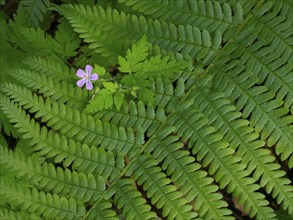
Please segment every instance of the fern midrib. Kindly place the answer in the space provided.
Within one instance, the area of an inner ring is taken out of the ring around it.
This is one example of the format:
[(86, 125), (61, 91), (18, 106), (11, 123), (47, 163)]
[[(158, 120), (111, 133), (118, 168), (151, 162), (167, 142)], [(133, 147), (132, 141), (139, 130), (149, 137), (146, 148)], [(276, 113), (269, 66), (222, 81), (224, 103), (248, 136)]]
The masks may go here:
[[(228, 123), (228, 122), (216, 107), (213, 102), (210, 101), (204, 93), (200, 90), (198, 90), (206, 100), (209, 104), (209, 105), (213, 107), (214, 111), (216, 111), (217, 112), (219, 117), (223, 120), (228, 128), (229, 126), (229, 131), (233, 131), (234, 137), (236, 136), (238, 140), (239, 146), (240, 147), (242, 148), (244, 144), (246, 146), (244, 150), (245, 150), (245, 154), (249, 153), (249, 159), (250, 161), (254, 161), (254, 163), (258, 165), (255, 171), (257, 168), (261, 168), (264, 172), (262, 172), (261, 177), (261, 178), (265, 178), (264, 173), (270, 176), (269, 180), (274, 182), (274, 188), (278, 188), (282, 193), (278, 193), (277, 195), (281, 195), (287, 198), (287, 201), (292, 204), (291, 205), (293, 208), (293, 200), (289, 197), (288, 192), (283, 191), (283, 189), (279, 183), (279, 179), (275, 179), (272, 175), (271, 170), (267, 170), (266, 166), (264, 165), (270, 165), (271, 164), (265, 163), (264, 164), (262, 159), (258, 160), (257, 154), (253, 153), (249, 146), (249, 143), (245, 140), (241, 136), (238, 131), (240, 129), (234, 129), (234, 128), (231, 123)], [(266, 149), (267, 148), (261, 147), (262, 149)], [(261, 148), (259, 148), (254, 151), (257, 151)], [(272, 171), (276, 171), (278, 170), (274, 170)], [(264, 157), (263, 154), (262, 157)]]
[[(281, 81), (281, 83), (279, 82), (278, 84), (282, 84), (282, 86), (286, 86), (288, 91), (293, 95), (293, 87), (288, 84), (291, 82), (286, 82), (278, 73), (277, 75), (277, 71), (274, 71), (270, 68), (269, 63), (267, 65), (263, 62), (261, 58), (257, 57), (255, 53), (253, 53), (248, 49), (250, 48), (245, 47), (240, 43), (237, 42), (237, 45), (244, 49), (241, 51), (245, 51), (253, 60), (259, 61), (257, 62), (259, 63), (269, 71), (272, 76), (273, 74), (276, 80)], [(276, 60), (281, 58), (280, 57), (276, 59)], [(260, 73), (263, 74), (265, 73)], [(277, 92), (276, 90), (275, 93)]]
[[(292, 52), (293, 50), (292, 45), (289, 44), (286, 40), (282, 38), (282, 36), (271, 27), (269, 26), (267, 22), (257, 22), (257, 23), (262, 25), (262, 26), (267, 28), (267, 29), (281, 40), (282, 43), (286, 45), (286, 48), (290, 48)], [(256, 21), (262, 21), (262, 19), (257, 17), (257, 16), (254, 15), (254, 13), (252, 13), (253, 16)]]

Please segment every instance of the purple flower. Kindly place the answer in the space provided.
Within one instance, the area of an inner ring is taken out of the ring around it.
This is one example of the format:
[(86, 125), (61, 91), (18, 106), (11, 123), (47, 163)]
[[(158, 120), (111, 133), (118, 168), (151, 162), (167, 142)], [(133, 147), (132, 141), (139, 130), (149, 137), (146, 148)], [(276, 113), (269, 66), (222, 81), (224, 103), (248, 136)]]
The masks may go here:
[(86, 89), (89, 90), (93, 89), (93, 86), (91, 81), (96, 81), (98, 78), (98, 74), (96, 73), (91, 74), (92, 70), (92, 66), (88, 65), (86, 65), (85, 69), (85, 73), (82, 69), (78, 69), (76, 73), (76, 75), (83, 79), (78, 80), (77, 82), (77, 86), (80, 87), (82, 87), (86, 82)]

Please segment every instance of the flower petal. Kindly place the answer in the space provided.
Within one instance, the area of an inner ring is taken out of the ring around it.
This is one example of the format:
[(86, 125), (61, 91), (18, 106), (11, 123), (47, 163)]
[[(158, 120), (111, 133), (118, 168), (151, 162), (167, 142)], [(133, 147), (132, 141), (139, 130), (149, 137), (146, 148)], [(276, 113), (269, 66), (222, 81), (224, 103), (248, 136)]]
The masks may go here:
[(88, 65), (86, 65), (86, 69), (85, 67), (86, 73), (88, 75), (90, 75), (92, 70), (92, 66)]
[(76, 73), (77, 76), (81, 78), (84, 78), (86, 74), (85, 73), (82, 69), (78, 69)]
[(78, 80), (76, 84), (77, 84), (78, 87), (82, 87), (87, 81), (86, 79), (82, 79)]
[(93, 86), (90, 80), (87, 80), (86, 83), (86, 89), (89, 90), (93, 89)]
[(89, 79), (94, 81), (98, 79), (98, 74), (94, 73), (90, 75), (89, 78)]

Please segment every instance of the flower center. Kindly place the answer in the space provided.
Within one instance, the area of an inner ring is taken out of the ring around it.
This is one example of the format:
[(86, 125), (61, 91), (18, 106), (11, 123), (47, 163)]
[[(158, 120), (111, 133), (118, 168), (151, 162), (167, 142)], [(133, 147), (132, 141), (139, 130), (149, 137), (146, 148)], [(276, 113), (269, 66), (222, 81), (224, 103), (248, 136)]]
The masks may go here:
[(88, 80), (89, 79), (89, 75), (85, 75), (85, 79)]

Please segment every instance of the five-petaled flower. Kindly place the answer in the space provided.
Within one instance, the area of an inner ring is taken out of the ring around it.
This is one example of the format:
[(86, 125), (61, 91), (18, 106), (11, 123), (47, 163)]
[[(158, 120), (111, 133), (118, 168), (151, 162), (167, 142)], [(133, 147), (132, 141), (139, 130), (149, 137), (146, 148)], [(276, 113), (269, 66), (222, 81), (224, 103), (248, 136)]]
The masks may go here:
[(77, 86), (80, 87), (82, 87), (86, 82), (86, 89), (89, 90), (93, 89), (93, 86), (91, 81), (94, 81), (98, 79), (98, 74), (96, 73), (91, 74), (92, 70), (92, 66), (88, 65), (86, 65), (85, 69), (85, 73), (82, 69), (78, 69), (76, 73), (76, 75), (83, 79), (78, 80), (77, 82)]

